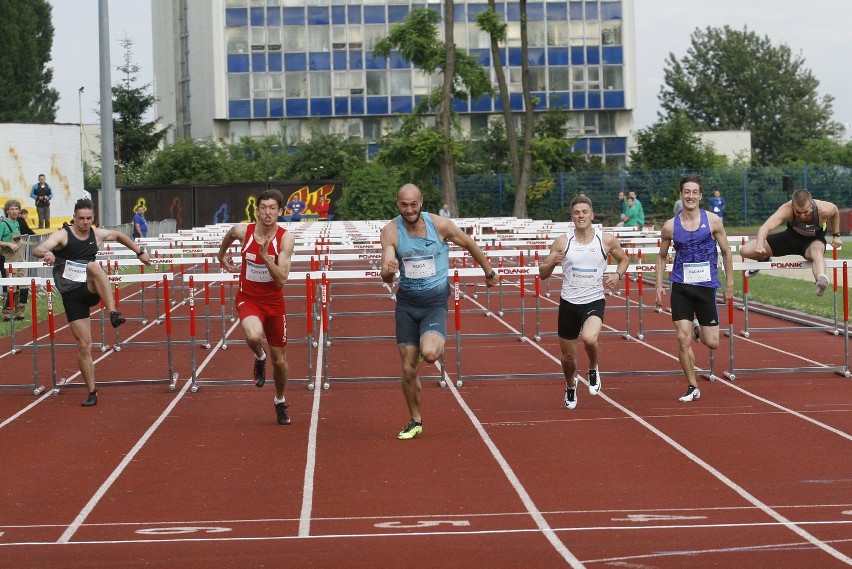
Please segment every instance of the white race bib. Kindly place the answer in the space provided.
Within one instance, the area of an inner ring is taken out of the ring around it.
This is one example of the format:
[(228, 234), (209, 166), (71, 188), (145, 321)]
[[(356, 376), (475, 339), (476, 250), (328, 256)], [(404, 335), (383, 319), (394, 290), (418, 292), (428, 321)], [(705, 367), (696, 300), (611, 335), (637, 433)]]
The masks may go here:
[(272, 282), (273, 278), (265, 264), (259, 264), (253, 263), (247, 260), (246, 263), (246, 280), (254, 282)]
[(403, 262), (406, 278), (419, 279), (435, 276), (436, 272), (435, 261), (434, 256), (421, 256), (419, 257), (413, 257), (403, 258)]
[(62, 276), (65, 279), (70, 281), (83, 283), (87, 281), (87, 264), (83, 263), (79, 263), (70, 260), (66, 261), (64, 270)]
[(708, 261), (693, 263), (683, 263), (683, 269), (684, 283), (689, 284), (707, 282), (711, 280), (710, 265)]
[(572, 267), (569, 276), (569, 286), (579, 288), (592, 288), (596, 286), (601, 282), (597, 275), (597, 269), (593, 268)]

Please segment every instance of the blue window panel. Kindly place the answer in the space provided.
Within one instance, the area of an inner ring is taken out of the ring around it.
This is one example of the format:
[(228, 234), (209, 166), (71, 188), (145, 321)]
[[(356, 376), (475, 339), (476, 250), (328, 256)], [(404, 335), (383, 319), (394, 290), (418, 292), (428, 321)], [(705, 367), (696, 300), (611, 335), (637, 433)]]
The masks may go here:
[(460, 3), (455, 5), (454, 14), (454, 22), (458, 22), (462, 23), (466, 21), (466, 4)]
[(583, 47), (570, 47), (571, 61), (571, 65), (583, 65), (585, 62), (585, 51)]
[(623, 64), (623, 48), (620, 46), (604, 46), (602, 49), (602, 59), (604, 64)]
[(570, 96), (568, 92), (550, 92), (550, 103), (549, 108), (557, 108), (570, 109)]
[(269, 99), (269, 116), (275, 118), (279, 118), (284, 116), (284, 100), (276, 98), (277, 99)]
[(586, 63), (591, 65), (595, 65), (600, 63), (600, 48), (596, 46), (592, 47), (586, 47)]
[(279, 52), (270, 52), (268, 58), (268, 71), (273, 72), (281, 72), (283, 69), (283, 63), (282, 54)]
[(600, 109), (602, 106), (602, 99), (600, 91), (589, 91), (588, 94), (588, 109)]
[(611, 109), (617, 109), (625, 107), (625, 96), (623, 91), (605, 91), (603, 103), (604, 103), (604, 108)]
[(332, 24), (346, 24), (346, 6), (332, 6), (331, 11), (331, 16)]
[(527, 6), (527, 17), (528, 21), (544, 21), (544, 3), (529, 3)]
[(310, 101), (311, 116), (331, 116), (333, 112), (332, 98), (311, 98)]
[[(547, 101), (547, 92), (531, 92), (531, 98), (533, 99), (532, 104), (535, 110), (544, 110), (548, 108)], [(539, 101), (536, 105), (536, 98)]]
[(385, 15), (385, 6), (364, 6), (364, 24), (378, 24), (386, 22)]
[(329, 8), (326, 6), (310, 6), (306, 9), (308, 10), (307, 21), (309, 25), (327, 25), (330, 23), (329, 12)]
[(345, 116), (349, 115), (349, 99), (346, 97), (334, 97), (334, 114), (338, 116)]
[(349, 50), (349, 66), (350, 70), (359, 70), (363, 69), (363, 53), (359, 50)]
[(253, 118), (268, 118), (268, 109), (267, 102), (265, 99), (253, 100)]
[(518, 2), (512, 2), (508, 4), (507, 9), (506, 21), (515, 22), (520, 22), (520, 10)]
[(266, 19), (267, 25), (271, 27), (276, 27), (281, 25), (281, 7), (267, 7)]
[(491, 55), (489, 49), (470, 49), (468, 53), (472, 56), (475, 56), (480, 64), (486, 67), (490, 67), (491, 63)]
[(375, 156), (380, 149), (381, 148), (379, 144), (377, 143), (370, 143), (367, 148), (368, 156), (371, 159)]
[(390, 55), (390, 65), (391, 69), (406, 69), (411, 67), (410, 63), (402, 57), (398, 51), (392, 51)]
[(600, 16), (602, 20), (619, 20), (623, 18), (622, 13), (622, 2), (605, 2), (601, 4)]
[(524, 111), (524, 102), (522, 93), (510, 93), (510, 106), (511, 110), (516, 111)]
[(259, 8), (250, 8), (250, 18), (252, 26), (264, 26), (265, 20), (265, 9), (261, 7)]
[(567, 20), (568, 14), (567, 4), (563, 2), (550, 2), (546, 4), (546, 10), (547, 20), (552, 21), (560, 20), (561, 21)]
[(388, 115), (388, 99), (384, 96), (374, 96), (372, 97), (367, 97), (367, 114), (374, 115)]
[(453, 99), (452, 104), (454, 112), (461, 113), (465, 113), (469, 112), (469, 104), (467, 99), (462, 100), (458, 99)]
[(577, 110), (586, 109), (586, 92), (573, 92), (572, 95), (572, 109)]
[(251, 54), (251, 59), (252, 71), (257, 72), (262, 72), (266, 71), (266, 55), (262, 53), (257, 54)]
[(287, 71), (307, 71), (306, 60), (306, 53), (284, 53), (285, 69)]
[(592, 154), (603, 154), (603, 140), (599, 138), (592, 138), (588, 139), (589, 143), (589, 152)]
[(509, 48), (509, 66), (515, 66), (520, 67), (522, 62), (522, 55), (521, 48)]
[(492, 112), (492, 98), (486, 95), (480, 97), (471, 101), (471, 111), (476, 112)]
[(357, 6), (348, 6), (348, 22), (351, 24), (355, 24), (362, 23), (361, 6), (359, 5)]
[(251, 100), (229, 100), (229, 119), (240, 119), (244, 118), (246, 119), (251, 118)]
[(350, 99), (350, 115), (361, 115), (365, 114), (365, 102), (363, 98), (359, 97), (354, 97)]
[(283, 7), (283, 23), (286, 25), (305, 25), (305, 11), (304, 7)]
[(627, 139), (624, 137), (613, 137), (604, 139), (604, 147), (607, 154), (626, 154)]
[(312, 71), (331, 70), (331, 54), (328, 52), (312, 52), (308, 54), (309, 60), (309, 69)]
[(528, 65), (533, 66), (545, 66), (545, 48), (541, 48), (528, 48)]
[(338, 70), (346, 70), (347, 66), (347, 56), (346, 51), (333, 51), (333, 69)]
[[(400, 23), (404, 21), (409, 11), (408, 6), (388, 5), (388, 23)], [(456, 7), (456, 11), (458, 11), (458, 7)]]
[(573, 151), (583, 154), (587, 153), (588, 145), (588, 139), (579, 139), (575, 141), (573, 147)]
[(308, 116), (308, 100), (303, 98), (298, 99), (288, 99), (285, 101), (286, 115), (289, 117), (304, 117)]
[(471, 4), (467, 6), (467, 22), (476, 22), (477, 15), (488, 10), (487, 4)]
[(569, 65), (569, 47), (562, 48), (552, 47), (548, 49), (548, 63), (551, 65)]
[(229, 54), (227, 57), (227, 71), (230, 73), (240, 73), (249, 71), (249, 54)]
[(571, 1), (569, 4), (569, 16), (571, 20), (584, 20), (583, 11), (583, 3), (579, 1)]
[(371, 70), (378, 70), (387, 69), (388, 62), (386, 58), (376, 56), (371, 53), (368, 53), (365, 58), (366, 69)]
[(593, 2), (587, 1), (586, 3), (585, 18), (588, 20), (594, 20), (598, 19), (598, 12), (599, 14), (598, 6), (598, 2)]
[(248, 12), (246, 8), (226, 8), (225, 12), (226, 20), (226, 27), (248, 27)]
[(398, 114), (411, 114), (413, 107), (413, 100), (411, 96), (391, 96), (391, 113)]

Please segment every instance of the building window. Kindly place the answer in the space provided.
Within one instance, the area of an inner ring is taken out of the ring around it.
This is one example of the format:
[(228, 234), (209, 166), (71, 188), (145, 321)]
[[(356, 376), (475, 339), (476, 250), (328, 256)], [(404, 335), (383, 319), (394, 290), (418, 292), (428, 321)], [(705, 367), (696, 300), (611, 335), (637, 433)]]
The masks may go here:
[(310, 93), (311, 97), (331, 97), (331, 86), (330, 73), (316, 72), (312, 72), (310, 75)]
[(384, 96), (388, 95), (387, 75), (387, 71), (366, 71), (366, 87), (368, 96), (375, 96), (380, 95)]
[(262, 73), (254, 73), (252, 76), (252, 96), (256, 99), (265, 99), (267, 96), (267, 75)]
[(250, 83), (248, 74), (228, 74), (228, 99), (249, 99), (250, 95)]
[(547, 44), (550, 46), (567, 47), (569, 44), (569, 27), (567, 22), (563, 21), (559, 21), (555, 22), (549, 22), (547, 25)]
[(550, 91), (570, 91), (569, 80), (569, 67), (557, 67), (551, 66), (548, 70)]
[(604, 66), (604, 88), (608, 90), (624, 91), (623, 76), (623, 70), (621, 66)]
[(600, 81), (600, 68), (591, 66), (587, 68), (587, 86), (588, 90), (598, 90), (601, 88)]
[(601, 45), (622, 45), (622, 28), (621, 21), (608, 21), (601, 24)]
[(604, 111), (598, 113), (599, 134), (604, 135), (616, 134), (616, 121), (614, 112), (608, 112)]
[(363, 137), (365, 142), (377, 142), (382, 138), (381, 125), (381, 119), (377, 118), (364, 118), (362, 123), (363, 127)]
[(227, 53), (248, 53), (248, 28), (230, 28), (226, 30), (227, 46)]
[(411, 72), (407, 71), (390, 71), (390, 94), (393, 96), (409, 96), (412, 94), (411, 79)]
[(305, 72), (290, 72), (285, 74), (285, 94), (286, 98), (307, 98), (307, 77)]
[(285, 26), (283, 30), (282, 43), (283, 52), (305, 52), (305, 28), (301, 26)]

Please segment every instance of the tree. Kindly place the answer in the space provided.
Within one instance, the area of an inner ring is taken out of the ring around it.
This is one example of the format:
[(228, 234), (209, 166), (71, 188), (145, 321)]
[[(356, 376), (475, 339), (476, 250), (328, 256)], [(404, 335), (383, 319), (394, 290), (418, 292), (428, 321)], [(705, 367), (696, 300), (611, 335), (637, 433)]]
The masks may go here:
[(438, 166), (441, 183), (441, 199), (448, 204), (452, 211), (457, 211), (457, 202), (455, 186), (454, 144), (452, 138), (452, 99), (468, 95), (478, 97), (491, 91), (488, 75), (475, 58), (466, 53), (456, 51), (453, 39), (454, 5), (453, 0), (445, 0), (444, 5), (445, 42), (439, 42), (436, 26), (442, 16), (434, 10), (413, 7), (402, 24), (393, 27), (388, 37), (378, 41), (372, 52), (377, 56), (389, 57), (391, 50), (398, 49), (401, 57), (430, 75), (440, 70), (443, 74), (442, 86), (416, 107), (415, 114), (421, 114), (432, 108), (436, 109), (436, 131), (442, 134), (443, 145)]
[(132, 85), (138, 80), (137, 75), (141, 68), (132, 61), (133, 54), (132, 49), (134, 42), (126, 37), (119, 42), (124, 49), (124, 62), (115, 68), (124, 74), (118, 85), (112, 86), (113, 112), (117, 117), (113, 121), (116, 173), (116, 184), (122, 185), (121, 171), (126, 168), (137, 168), (143, 164), (153, 151), (159, 147), (167, 132), (167, 128), (161, 128), (156, 121), (145, 121), (144, 116), (156, 102), (156, 96), (150, 93), (151, 83), (137, 88)]
[(661, 88), (659, 98), (666, 117), (670, 118), (682, 110), (697, 130), (751, 130), (754, 161), (758, 164), (779, 164), (797, 152), (808, 138), (822, 137), (831, 129), (832, 97), (828, 95), (820, 98), (817, 93), (819, 82), (805, 66), (802, 56), (793, 56), (790, 47), (785, 44), (775, 47), (767, 36), (761, 37), (746, 28), (739, 32), (727, 26), (721, 29), (711, 27), (693, 32), (687, 54), (679, 60), (670, 52), (665, 68), (665, 85)]
[(0, 35), (3, 39), (0, 61), (0, 85), (4, 86), (0, 92), (0, 122), (22, 122), (51, 123), (55, 121), (59, 96), (57, 91), (50, 87), (53, 71), (47, 65), (51, 58), (54, 29), (51, 19), (53, 9), (47, 0), (30, 0), (23, 2), (16, 0), (0, 0)]
[(507, 82), (501, 61), (499, 44), (507, 40), (507, 27), (497, 13), (494, 0), (489, 0), (489, 9), (477, 15), (478, 26), (490, 35), (490, 51), (502, 105), (509, 149), (509, 158), (516, 191), (513, 213), (516, 217), (527, 218), (526, 200), (532, 165), (531, 146), (533, 131), (533, 115), (534, 107), (530, 91), (529, 81), (526, 0), (521, 0), (519, 4), (520, 12), (520, 32), (522, 69), (521, 74), (524, 109), (524, 118), (523, 143), (520, 149), (518, 145)]
[(333, 179), (346, 179), (351, 171), (362, 166), (366, 163), (366, 144), (358, 138), (345, 136), (338, 134), (328, 134), (321, 131), (317, 127), (312, 127), (310, 139), (299, 141), (295, 146), (295, 152), (289, 159), (285, 168), (278, 171), (278, 177), (282, 178), (306, 180)]
[(199, 140), (187, 139), (178, 139), (174, 144), (167, 146), (155, 154), (142, 168), (141, 184), (157, 185), (201, 183), (223, 183), (231, 181), (227, 165), (230, 159), (227, 149), (212, 139)]
[(397, 208), (396, 195), (401, 180), (390, 170), (374, 162), (362, 166), (352, 172), (350, 178), (344, 187), (343, 197), (337, 203), (337, 215), (345, 219), (390, 219), (399, 213)]
[(825, 137), (813, 139), (806, 141), (803, 149), (798, 155), (797, 160), (790, 164), (802, 165), (843, 166), (848, 167), (852, 166), (852, 142), (848, 142), (843, 144), (834, 139)]
[(630, 169), (637, 170), (698, 169), (724, 165), (726, 161), (723, 157), (717, 156), (713, 146), (701, 140), (692, 128), (684, 112), (676, 112), (669, 120), (662, 120), (647, 128), (636, 132), (636, 148), (630, 151)]

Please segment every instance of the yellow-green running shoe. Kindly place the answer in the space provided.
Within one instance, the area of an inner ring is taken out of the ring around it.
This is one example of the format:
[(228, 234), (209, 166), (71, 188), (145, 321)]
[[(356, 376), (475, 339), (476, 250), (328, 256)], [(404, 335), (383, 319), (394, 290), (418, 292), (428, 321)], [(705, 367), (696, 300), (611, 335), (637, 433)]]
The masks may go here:
[(406, 426), (398, 435), (398, 439), (405, 440), (411, 439), (416, 437), (420, 435), (423, 430), (422, 426), (422, 422), (417, 422), (412, 418)]

